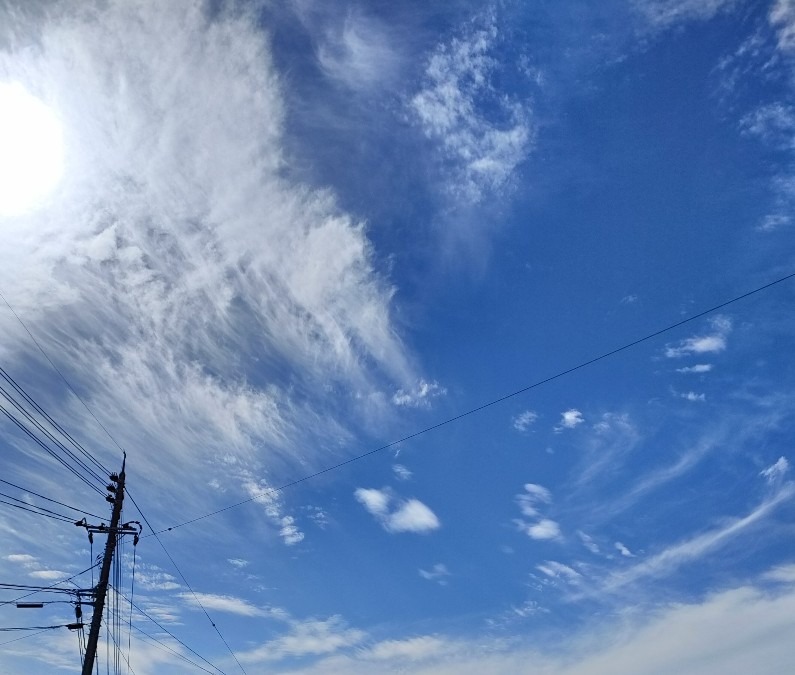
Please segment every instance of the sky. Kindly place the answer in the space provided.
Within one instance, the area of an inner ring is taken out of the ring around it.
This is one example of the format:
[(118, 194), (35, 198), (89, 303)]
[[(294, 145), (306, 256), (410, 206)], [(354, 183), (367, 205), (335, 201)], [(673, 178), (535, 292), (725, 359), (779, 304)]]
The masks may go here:
[[(795, 426), (795, 261), (795, 4), (790, 0), (578, 0), (402, 2), (190, 0), (3, 0), (0, 14), (0, 367), (103, 467), (118, 472), (126, 450), (125, 521), (143, 521), (144, 535), (136, 546), (125, 536), (115, 580), (117, 620), (103, 624), (99, 664), (108, 669), (108, 634), (121, 646), (120, 672), (172, 675), (187, 673), (536, 673), (561, 675), (786, 673), (795, 659), (795, 481), (791, 467)], [(32, 410), (4, 378), (1, 404), (42, 442), (38, 444), (5, 414), (0, 423), (0, 582), (91, 587), (103, 541), (67, 520), (110, 518), (103, 485), (63, 453), (69, 441), (34, 411), (48, 437), (8, 400)], [(79, 635), (62, 628), (32, 633), (0, 632), (0, 670), (6, 674), (80, 672)], [(31, 611), (0, 604), (0, 628), (61, 625), (74, 620), (73, 608), (62, 602)], [(59, 521), (19, 505), (68, 515)], [(60, 600), (64, 595), (40, 592), (29, 600)], [(4, 587), (0, 603), (19, 597)]]

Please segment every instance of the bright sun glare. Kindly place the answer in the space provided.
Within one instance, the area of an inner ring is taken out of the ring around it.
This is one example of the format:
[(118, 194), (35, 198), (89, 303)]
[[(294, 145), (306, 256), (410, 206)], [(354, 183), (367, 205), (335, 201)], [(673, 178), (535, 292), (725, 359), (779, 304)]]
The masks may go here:
[(0, 83), (0, 216), (19, 215), (34, 208), (57, 184), (63, 172), (63, 141), (60, 123), (54, 111), (29, 93), (18, 83)]

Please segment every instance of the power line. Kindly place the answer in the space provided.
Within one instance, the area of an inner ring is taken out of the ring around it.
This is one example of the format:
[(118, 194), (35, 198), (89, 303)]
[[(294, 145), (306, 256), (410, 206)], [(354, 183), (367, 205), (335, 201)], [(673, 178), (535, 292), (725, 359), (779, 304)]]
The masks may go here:
[(123, 451), (123, 449), (102, 423), (98, 419), (93, 412), (63, 374), (54, 363), (16, 312), (2, 293), (0, 291), (0, 297), (27, 333), (42, 354), (65, 383), (68, 388), (77, 398), (100, 427), (119, 449)]
[[(7, 494), (0, 492), (0, 497), (4, 497), (13, 500), (14, 502), (18, 502), (26, 507), (25, 510), (37, 509), (41, 511), (40, 515), (45, 515), (49, 514), (52, 516), (56, 516), (69, 522), (73, 522), (73, 519), (68, 516), (31, 504)], [(2, 502), (7, 504), (9, 502)], [(14, 504), (8, 504), (12, 506)]]
[(128, 496), (146, 524), (155, 537), (159, 544), (177, 572), (193, 596), (194, 600), (199, 606), (240, 669), (245, 675), (246, 671), (231, 648), (229, 644), (201, 602), (198, 596), (192, 587), (152, 526), (132, 496), (128, 491)]
[(45, 632), (50, 629), (44, 629), (28, 635), (24, 635), (20, 637), (0, 643), (0, 646), (2, 646), (21, 640), (30, 638)]
[(393, 447), (407, 441), (467, 417), (594, 364), (675, 329), (788, 280), (795, 278), (795, 273), (791, 273), (707, 309), (606, 352), (517, 390), (454, 416), (371, 450), (335, 464), (277, 487), (268, 488), (246, 499), (211, 512), (144, 536), (150, 536), (165, 533), (238, 507), (251, 502), (261, 497), (279, 492)]
[(26, 590), (33, 589), (30, 593), (21, 596), (9, 601), (4, 601), (0, 602), (0, 607), (9, 604), (15, 603), (39, 592), (62, 592), (77, 593), (72, 589), (61, 589), (56, 587), (61, 584), (70, 582), (74, 579), (92, 570), (100, 565), (99, 562), (82, 571), (65, 579), (56, 582), (50, 586), (43, 587), (33, 586), (25, 586), (12, 584), (0, 583), (0, 587), (11, 588), (17, 588)]
[(41, 512), (27, 507), (0, 499), (0, 504), (6, 505), (41, 516), (46, 517), (63, 522), (70, 523), (74, 522), (69, 517), (58, 514)]
[(226, 675), (223, 671), (190, 647), (167, 629), (162, 624), (152, 617), (138, 605), (131, 600), (118, 589), (114, 588), (114, 592), (119, 595), (125, 600), (129, 602), (132, 606), (146, 618), (157, 626), (182, 646), (205, 663), (210, 666), (216, 671), (222, 675)]
[(102, 472), (103, 475), (107, 475), (109, 470), (97, 460), (95, 456), (91, 453), (57, 422), (37, 403), (11, 375), (0, 366), (0, 375), (20, 393), (31, 406), (36, 410), (77, 449)]
[(62, 625), (42, 626), (16, 627), (0, 627), (0, 632), (24, 631), (33, 630), (48, 630), (62, 628), (66, 628), (75, 627), (75, 624), (60, 624)]
[(207, 669), (191, 660), (184, 655), (170, 647), (169, 646), (152, 635), (144, 631), (136, 625), (132, 625), (132, 628), (148, 638), (154, 641), (155, 646), (159, 646), (197, 668), (207, 673), (213, 675), (213, 671)]
[(86, 515), (102, 520), (105, 517), (96, 515), (79, 508), (71, 506), (62, 502), (52, 499), (26, 488), (22, 487), (1, 478), (0, 482), (45, 500)]
[(103, 494), (101, 490), (56, 453), (43, 441), (33, 432), (29, 429), (0, 403), (0, 411), (8, 417), (14, 424), (57, 461), (80, 480), (82, 481), (89, 487), (100, 494)]
[[(64, 445), (60, 440), (56, 438), (15, 399), (5, 388), (0, 385), (0, 394), (16, 408), (32, 424), (69, 457), (71, 460), (102, 485), (104, 479), (82, 460)], [(35, 409), (42, 410), (34, 400), (31, 404), (32, 400), (23, 389), (14, 382), (13, 386)]]

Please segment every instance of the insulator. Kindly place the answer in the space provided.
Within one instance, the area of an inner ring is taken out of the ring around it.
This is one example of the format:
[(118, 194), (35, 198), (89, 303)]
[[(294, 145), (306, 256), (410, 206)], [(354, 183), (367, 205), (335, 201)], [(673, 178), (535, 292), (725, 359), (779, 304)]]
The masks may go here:
[(115, 473), (111, 473), (109, 477), (111, 481), (116, 482), (120, 481), (119, 480), (119, 476), (118, 474), (114, 472)]
[(114, 493), (117, 491), (117, 487), (116, 486), (112, 484), (108, 484), (106, 487), (106, 489), (110, 492)]
[(111, 495), (106, 495), (105, 500), (112, 504), (116, 503), (115, 502), (115, 497)]

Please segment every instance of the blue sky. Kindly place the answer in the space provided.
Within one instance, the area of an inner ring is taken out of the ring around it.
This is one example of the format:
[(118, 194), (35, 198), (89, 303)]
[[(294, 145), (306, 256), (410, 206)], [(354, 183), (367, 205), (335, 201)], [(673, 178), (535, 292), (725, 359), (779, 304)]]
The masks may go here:
[[(182, 655), (212, 672), (345, 673), (784, 673), (795, 657), (789, 635), (795, 614), (794, 485), (791, 468), (794, 419), (792, 281), (784, 281), (620, 353), (431, 431), (277, 492), (270, 491), (493, 401), (792, 273), (795, 136), (795, 6), (787, 0), (633, 0), (538, 2), (169, 2), (6, 2), (0, 10), (0, 291), (17, 313), (0, 306), (0, 366), (107, 467), (118, 469), (125, 448), (129, 492), (157, 531), (245, 502), (160, 535), (144, 537), (135, 550), (135, 601), (159, 626), (135, 610), (128, 654), (126, 628), (117, 636), (135, 674), (198, 672)], [(83, 529), (0, 504), (0, 575), (5, 583), (49, 585), (90, 567), (92, 554)], [(109, 506), (4, 418), (0, 436), (5, 494), (47, 508), (31, 491), (101, 515)], [(75, 672), (80, 662), (77, 636), (61, 628), (0, 645), (2, 672)], [(56, 604), (27, 612), (3, 605), (0, 626), (51, 625), (71, 621), (70, 607)], [(121, 561), (124, 594), (132, 592), (133, 548), (128, 540)], [(131, 502), (125, 502), (125, 519), (142, 520)]]

